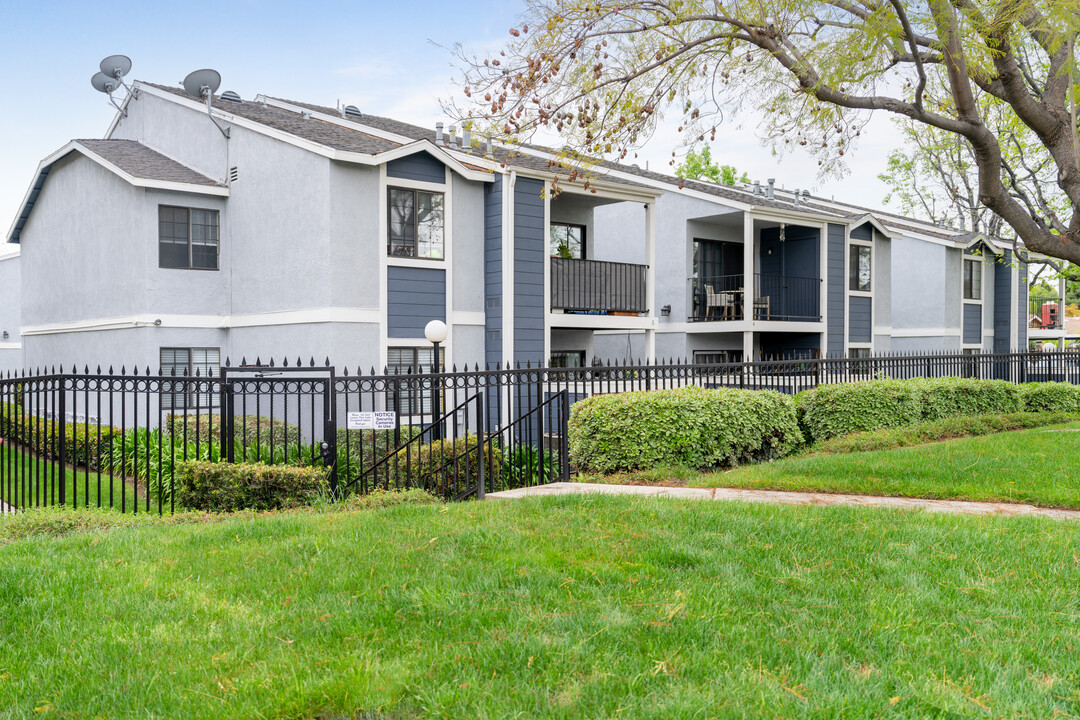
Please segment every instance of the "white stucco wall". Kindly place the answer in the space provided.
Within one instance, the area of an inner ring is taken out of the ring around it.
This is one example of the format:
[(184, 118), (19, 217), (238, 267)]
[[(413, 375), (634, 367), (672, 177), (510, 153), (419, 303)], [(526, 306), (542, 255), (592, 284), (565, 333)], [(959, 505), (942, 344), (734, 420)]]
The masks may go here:
[(20, 249), (19, 245), (0, 244), (0, 372), (21, 369), (23, 365), (23, 355), (20, 336), (21, 316), (21, 268)]

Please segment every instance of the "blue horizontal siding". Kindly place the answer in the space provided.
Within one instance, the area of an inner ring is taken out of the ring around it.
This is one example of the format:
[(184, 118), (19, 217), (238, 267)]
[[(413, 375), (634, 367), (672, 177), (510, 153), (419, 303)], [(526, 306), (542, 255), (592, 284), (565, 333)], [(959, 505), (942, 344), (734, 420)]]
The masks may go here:
[(426, 152), (421, 152), (406, 157), (393, 160), (387, 163), (387, 176), (391, 178), (399, 178), (436, 183), (445, 183), (446, 179), (445, 172), (445, 166), (438, 160)]
[(849, 331), (848, 336), (849, 343), (868, 343), (872, 341), (872, 298), (864, 297), (850, 297)]
[(965, 304), (963, 310), (963, 342), (966, 344), (982, 344), (982, 306), (974, 304)]
[(387, 335), (393, 338), (423, 338), (425, 325), (432, 320), (446, 321), (446, 287), (445, 270), (392, 266), (387, 268)]

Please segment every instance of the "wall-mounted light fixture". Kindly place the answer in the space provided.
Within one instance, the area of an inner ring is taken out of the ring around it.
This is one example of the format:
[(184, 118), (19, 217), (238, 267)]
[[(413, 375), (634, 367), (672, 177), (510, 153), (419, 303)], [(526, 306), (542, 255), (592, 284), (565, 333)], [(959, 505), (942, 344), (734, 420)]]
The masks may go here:
[(661, 315), (666, 317), (671, 315), (671, 304), (666, 304), (661, 309)]

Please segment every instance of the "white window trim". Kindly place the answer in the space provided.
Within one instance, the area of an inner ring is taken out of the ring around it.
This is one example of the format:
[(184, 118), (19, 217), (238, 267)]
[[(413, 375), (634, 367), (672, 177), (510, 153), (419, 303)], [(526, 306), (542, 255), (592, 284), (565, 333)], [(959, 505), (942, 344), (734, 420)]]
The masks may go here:
[[(387, 176), (387, 163), (379, 164), (378, 203), (380, 302), (381, 317), (380, 328), (380, 357), (383, 368), (388, 365), (388, 348), (429, 343), (426, 338), (416, 339), (388, 338), (388, 270), (389, 266), (435, 269), (445, 270), (445, 316), (447, 320), (447, 337), (440, 347), (445, 366), (453, 367), (453, 321), (454, 317), (453, 304), (454, 289), (453, 278), (453, 174), (447, 171), (445, 183), (434, 183)], [(386, 250), (388, 239), (388, 192), (391, 187), (444, 193), (444, 224), (443, 255), (442, 259), (390, 257)]]
[[(960, 292), (961, 301), (960, 314), (960, 337), (962, 350), (976, 349), (983, 350), (986, 338), (993, 338), (993, 330), (989, 331), (985, 330), (985, 314), (986, 280), (987, 275), (986, 266), (986, 257), (982, 255), (973, 256), (962, 254)], [(976, 305), (981, 308), (980, 317), (980, 341), (976, 343), (968, 343), (964, 341), (964, 308), (968, 305)], [(964, 268), (967, 261), (975, 262), (981, 267), (980, 274), (980, 299), (969, 299), (964, 297)]]
[[(875, 333), (871, 329), (871, 343), (850, 342), (850, 297), (859, 297), (874, 298), (874, 290), (877, 285), (877, 261), (873, 238), (877, 237), (877, 229), (872, 227), (872, 239), (869, 241), (850, 237), (851, 225), (845, 225), (844, 277), (843, 281), (844, 289), (844, 356), (847, 357), (851, 348), (869, 348), (873, 354)], [(850, 250), (852, 246), (870, 247), (871, 271), (871, 291), (850, 290)], [(871, 316), (871, 324), (873, 324), (874, 303), (872, 301)], [(821, 237), (827, 238), (827, 230), (823, 230)], [(827, 301), (824, 309), (827, 314)], [(827, 239), (822, 244), (827, 244)]]

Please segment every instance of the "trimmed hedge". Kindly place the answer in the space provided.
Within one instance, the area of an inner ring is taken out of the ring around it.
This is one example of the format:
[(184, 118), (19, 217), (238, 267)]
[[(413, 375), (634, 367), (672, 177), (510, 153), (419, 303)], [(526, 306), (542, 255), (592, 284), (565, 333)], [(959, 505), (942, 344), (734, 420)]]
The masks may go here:
[(306, 505), (329, 491), (326, 469), (319, 467), (272, 466), (260, 463), (184, 462), (177, 465), (177, 501), (179, 505), (194, 510), (227, 512), (245, 509), (256, 510), (272, 510)]
[(776, 458), (793, 452), (803, 441), (792, 399), (777, 392), (688, 387), (596, 396), (573, 403), (569, 422), (569, 440), (571, 459), (579, 471), (603, 473), (644, 469), (667, 465), (679, 465), (702, 470)]
[(1080, 387), (1068, 383), (1054, 382), (1045, 383), (1030, 383), (1019, 386), (1023, 408), (1030, 412), (1055, 412), (1080, 413)]
[(958, 417), (1022, 412), (1080, 412), (1080, 388), (1062, 383), (1036, 383), (1017, 385), (1005, 381), (955, 378), (901, 380), (887, 379), (839, 385), (822, 386), (799, 394), (796, 398), (803, 430), (808, 439), (817, 442), (854, 433), (909, 426), (924, 421)]
[(22, 413), (22, 407), (0, 402), (0, 437), (23, 445), (46, 459), (58, 460), (58, 433), (64, 432), (66, 461), (71, 464), (95, 470), (108, 464), (114, 436), (119, 442), (120, 429), (101, 425), (99, 438), (97, 423), (59, 423), (54, 420)]
[(844, 454), (856, 452), (889, 450), (954, 439), (1042, 427), (1067, 423), (1080, 420), (1080, 414), (1057, 412), (1022, 412), (1018, 413), (958, 417), (922, 422), (909, 426), (856, 433), (827, 440), (815, 445), (811, 450), (816, 454)]

